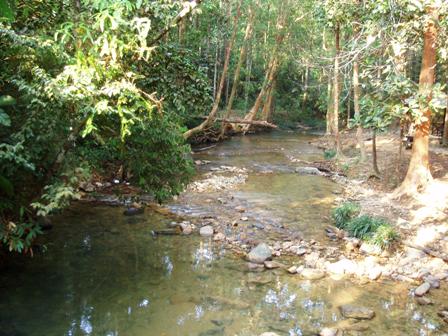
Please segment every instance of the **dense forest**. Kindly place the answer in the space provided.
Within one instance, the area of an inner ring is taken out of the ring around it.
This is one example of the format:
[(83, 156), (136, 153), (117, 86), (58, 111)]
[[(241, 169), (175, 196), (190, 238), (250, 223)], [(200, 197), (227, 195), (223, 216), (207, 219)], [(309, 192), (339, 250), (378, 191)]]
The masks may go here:
[[(41, 218), (58, 211), (80, 197), (79, 188), (97, 174), (137, 185), (160, 201), (180, 193), (194, 172), (189, 144), (221, 140), (233, 135), (280, 127), (293, 127), (297, 124), (325, 128), (327, 136), (333, 143), (329, 156), (344, 157), (340, 136), (341, 128), (356, 129), (360, 160), (367, 158), (362, 132), (380, 133), (391, 127), (401, 128), (401, 135), (413, 134), (413, 148), (407, 176), (395, 193), (397, 197), (417, 192), (432, 179), (428, 159), (429, 135), (441, 133), (446, 144), (448, 136), (446, 85), (448, 76), (447, 3), (441, 0), (359, 1), (262, 1), (258, 0), (164, 1), (55, 0), (47, 1), (24, 1), (2, 0), (0, 4), (0, 55), (1, 61), (0, 84), (0, 158), (1, 224), (0, 239), (9, 250), (27, 252), (33, 240), (41, 231), (39, 225)], [(372, 170), (379, 176), (377, 163), (374, 159)]]

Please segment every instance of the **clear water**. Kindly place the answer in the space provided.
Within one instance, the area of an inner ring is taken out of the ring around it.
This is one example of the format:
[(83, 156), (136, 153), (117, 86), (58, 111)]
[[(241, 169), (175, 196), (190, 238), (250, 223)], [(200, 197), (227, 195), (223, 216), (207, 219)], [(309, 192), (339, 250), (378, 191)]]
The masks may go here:
[[(437, 308), (446, 302), (446, 289), (435, 291), (430, 295), (437, 305), (424, 307), (416, 305), (406, 285), (386, 282), (361, 285), (347, 280), (336, 281), (327, 279), (312, 282), (303, 280), (279, 270), (259, 273), (248, 272), (245, 262), (218, 243), (196, 236), (166, 236), (152, 237), (150, 230), (165, 228), (171, 220), (148, 210), (143, 216), (123, 217), (121, 208), (77, 204), (56, 219), (57, 226), (44, 237), (48, 250), (32, 259), (18, 259), (6, 266), (0, 275), (0, 336), (105, 335), (189, 335), (200, 336), (223, 335), (257, 335), (271, 330), (280, 335), (316, 335), (323, 327), (345, 323), (338, 312), (338, 305), (349, 303), (367, 306), (375, 310), (377, 315), (373, 320), (366, 323), (369, 328), (361, 335), (442, 335), (448, 331), (436, 315)], [(207, 153), (202, 153), (200, 157), (221, 158), (219, 164), (252, 167), (248, 183), (230, 193), (236, 197), (234, 202), (245, 204), (251, 214), (276, 215), (271, 225), (281, 221), (290, 228), (316, 227), (307, 231), (305, 235), (314, 235), (321, 226), (322, 210), (330, 207), (328, 199), (337, 186), (319, 177), (294, 175), (286, 169), (291, 163), (275, 149), (280, 147), (292, 151), (308, 160), (319, 153), (305, 145), (308, 138), (292, 134), (275, 133), (271, 135), (237, 138)], [(218, 207), (200, 204), (204, 199), (215, 195), (195, 195), (197, 200), (192, 203), (193, 214), (206, 208), (211, 212)], [(277, 164), (284, 169), (280, 172), (274, 169), (274, 174), (259, 174), (258, 167), (263, 168)], [(264, 207), (261, 212), (257, 207), (261, 202)], [(180, 207), (181, 198), (178, 204), (173, 204), (173, 208)]]

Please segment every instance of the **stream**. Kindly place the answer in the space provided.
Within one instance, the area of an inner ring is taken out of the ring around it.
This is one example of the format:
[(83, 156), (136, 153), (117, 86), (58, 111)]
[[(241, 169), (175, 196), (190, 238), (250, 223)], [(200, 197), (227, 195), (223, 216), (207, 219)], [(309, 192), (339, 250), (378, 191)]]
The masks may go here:
[[(351, 325), (343, 335), (447, 335), (448, 329), (437, 316), (437, 306), (419, 306), (414, 299), (407, 284), (385, 281), (361, 283), (347, 279), (335, 280), (328, 278), (314, 281), (303, 280), (280, 269), (257, 272), (249, 271), (245, 261), (222, 244), (196, 234), (189, 236), (153, 236), (150, 231), (167, 228), (172, 219), (147, 209), (142, 216), (124, 217), (122, 207), (76, 203), (55, 219), (55, 228), (45, 233), (46, 251), (39, 253), (32, 259), (19, 258), (7, 265), (0, 275), (0, 336), (57, 336), (96, 335), (119, 336), (184, 335), (201, 336), (226, 335), (255, 336), (265, 332), (274, 332), (279, 335), (317, 335), (325, 327)], [(296, 234), (330, 244), (324, 234), (324, 227), (330, 224), (330, 211), (343, 187), (322, 176), (296, 174), (297, 163), (290, 158), (308, 161), (322, 159), (322, 152), (307, 143), (315, 136), (288, 132), (273, 132), (266, 134), (235, 138), (194, 155), (195, 160), (211, 161), (198, 167), (197, 182), (223, 166), (235, 167), (244, 171), (246, 181), (229, 189), (186, 192), (167, 205), (171, 211), (183, 216), (215, 217), (217, 221), (239, 223), (246, 239), (258, 240)], [(361, 305), (373, 309), (376, 315), (372, 320), (358, 323), (347, 321), (341, 316), (338, 307), (343, 304)], [(445, 290), (428, 295), (436, 303), (443, 304)], [(241, 214), (234, 210), (236, 206), (244, 206), (244, 222), (239, 221)], [(230, 224), (224, 233), (231, 236), (234, 230)]]

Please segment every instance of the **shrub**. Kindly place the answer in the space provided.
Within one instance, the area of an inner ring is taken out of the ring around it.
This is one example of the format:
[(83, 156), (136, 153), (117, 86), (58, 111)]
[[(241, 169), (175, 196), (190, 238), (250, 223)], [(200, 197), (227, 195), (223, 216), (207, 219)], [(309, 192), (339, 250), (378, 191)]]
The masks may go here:
[(332, 149), (329, 149), (324, 151), (324, 156), (325, 160), (329, 160), (333, 159), (336, 155), (337, 154), (336, 150)]
[(382, 248), (383, 249), (387, 248), (395, 241), (399, 238), (399, 234), (398, 233), (391, 225), (387, 224), (383, 224), (378, 227), (376, 231), (372, 236), (370, 240), (372, 243)]
[(367, 215), (363, 215), (353, 219), (346, 225), (346, 229), (351, 236), (364, 240), (370, 238), (376, 231), (379, 227), (386, 224), (384, 220)]
[(360, 208), (358, 204), (351, 202), (345, 202), (340, 206), (333, 210), (332, 217), (334, 219), (335, 223), (336, 226), (341, 229), (345, 229), (349, 222), (360, 213)]

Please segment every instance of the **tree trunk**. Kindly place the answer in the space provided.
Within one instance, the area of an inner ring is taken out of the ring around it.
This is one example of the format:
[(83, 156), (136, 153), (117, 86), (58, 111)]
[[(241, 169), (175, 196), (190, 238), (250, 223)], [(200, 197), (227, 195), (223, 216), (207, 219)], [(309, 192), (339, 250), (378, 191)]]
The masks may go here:
[[(253, 30), (253, 25), (255, 17), (254, 9), (249, 8), (249, 16), (246, 28), (242, 47), (241, 48), (239, 58), (235, 70), (232, 88), (223, 119), (228, 119), (231, 115), (231, 111), (233, 104), (237, 91), (239, 83), (240, 74), (242, 63), (243, 63), (247, 53), (248, 43), (251, 38)], [(225, 124), (224, 120), (221, 124), (220, 138), (224, 137), (225, 129)], [(256, 4), (257, 6), (259, 2), (257, 0)]]
[[(360, 107), (359, 102), (360, 96), (359, 73), (359, 65), (357, 57), (353, 61), (353, 93), (354, 115), (355, 119), (358, 120), (360, 119)], [(363, 131), (362, 126), (358, 124), (356, 132), (356, 138), (358, 145), (360, 149), (361, 161), (365, 161), (366, 157), (365, 144), (364, 146)]]
[(197, 133), (202, 131), (212, 124), (217, 114), (225, 81), (230, 60), (230, 56), (233, 44), (235, 40), (238, 27), (238, 22), (241, 12), (241, 6), (242, 0), (239, 1), (234, 21), (234, 27), (230, 38), (227, 45), (224, 64), (219, 86), (214, 103), (210, 112), (206, 120), (199, 125), (187, 131), (183, 135), (186, 140), (193, 135)]
[(306, 62), (305, 67), (304, 85), (303, 94), (302, 107), (302, 111), (304, 111), (306, 107), (308, 91), (308, 85), (309, 73), (309, 69), (308, 62)]
[(262, 114), (262, 120), (265, 121), (270, 121), (272, 112), (273, 101), (273, 97), (275, 90), (276, 79), (274, 78), (270, 87), (267, 93), (267, 96), (266, 101), (263, 107)]
[(448, 92), (447, 95), (447, 105), (445, 110), (444, 121), (444, 126), (442, 139), (442, 143), (445, 147), (446, 146), (448, 145)]
[(331, 126), (332, 124), (333, 112), (333, 108), (332, 87), (332, 78), (330, 72), (328, 75), (327, 96), (327, 102), (326, 123), (326, 135), (329, 136), (332, 134)]
[(335, 29), (335, 47), (334, 68), (333, 81), (334, 79), (333, 88), (333, 115), (331, 128), (332, 134), (334, 138), (334, 148), (338, 157), (341, 153), (339, 134), (339, 90), (340, 92), (339, 83), (339, 65), (340, 43), (340, 26), (337, 22)]
[[(431, 116), (431, 109), (426, 105), (421, 106), (421, 112), (424, 118), (422, 122), (414, 125), (415, 131), (411, 158), (406, 176), (400, 187), (395, 191), (394, 196), (399, 197), (406, 195), (410, 196), (426, 186), (432, 179), (429, 164), (429, 139)], [(424, 33), (424, 42), (422, 59), (422, 63), (419, 80), (419, 93), (427, 97), (428, 104), (432, 98), (432, 88), (435, 78), (436, 56), (437, 51), (436, 48), (437, 32), (436, 23), (438, 16), (437, 9), (433, 7), (428, 7), (427, 10), (430, 18), (426, 25)]]
[(380, 173), (378, 166), (377, 159), (377, 151), (376, 138), (377, 140), (376, 134), (376, 130), (377, 129), (373, 128), (372, 133), (372, 148), (373, 166), (373, 170), (375, 174), (379, 177)]
[[(250, 111), (246, 115), (244, 118), (246, 120), (254, 120), (260, 108), (267, 91), (271, 87), (274, 80), (276, 76), (279, 65), (279, 57), (280, 49), (285, 39), (286, 35), (285, 31), (287, 10), (288, 4), (288, 0), (281, 3), (279, 13), (276, 26), (278, 30), (276, 37), (276, 46), (268, 66), (266, 74), (265, 80), (254, 104)], [(249, 130), (251, 125), (247, 124), (248, 125), (236, 125), (234, 128), (235, 131), (241, 131), (245, 133)]]
[(350, 129), (350, 125), (351, 109), (351, 90), (349, 85), (349, 90), (347, 98), (347, 111), (346, 128), (349, 129)]

